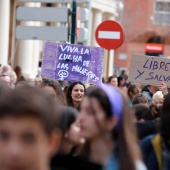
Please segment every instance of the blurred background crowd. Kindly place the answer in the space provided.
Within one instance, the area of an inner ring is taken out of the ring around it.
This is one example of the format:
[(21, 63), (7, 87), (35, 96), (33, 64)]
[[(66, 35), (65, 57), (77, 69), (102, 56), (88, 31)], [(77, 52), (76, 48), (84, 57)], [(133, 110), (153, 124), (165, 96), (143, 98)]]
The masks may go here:
[(109, 77), (107, 81), (98, 85), (90, 84), (88, 85), (81, 82), (68, 82), (64, 87), (60, 81), (45, 78), (37, 75), (35, 82), (29, 82), (23, 77), (21, 68), (18, 65), (14, 70), (8, 65), (1, 67), (0, 80), (0, 169), (4, 170), (13, 169), (17, 170), (28, 169), (41, 169), (66, 170), (79, 169), (114, 170), (118, 169), (123, 170), (169, 170), (170, 166), (170, 137), (169, 133), (170, 127), (170, 118), (169, 114), (170, 106), (170, 96), (167, 85), (162, 81), (159, 86), (145, 85), (135, 83), (128, 82), (128, 70), (120, 72), (116, 71), (114, 75)]

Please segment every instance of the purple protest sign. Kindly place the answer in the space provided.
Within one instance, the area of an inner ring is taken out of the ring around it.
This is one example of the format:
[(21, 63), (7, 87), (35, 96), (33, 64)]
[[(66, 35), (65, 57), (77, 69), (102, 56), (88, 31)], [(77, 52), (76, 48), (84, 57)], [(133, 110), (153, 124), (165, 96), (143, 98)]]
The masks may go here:
[(99, 47), (93, 47), (77, 45), (60, 43), (48, 42), (45, 45), (43, 58), (42, 63), (42, 76), (48, 78), (52, 78), (58, 80), (75, 81), (79, 81), (92, 83), (96, 84), (101, 81), (102, 73), (102, 64), (104, 56), (104, 49), (103, 49)]

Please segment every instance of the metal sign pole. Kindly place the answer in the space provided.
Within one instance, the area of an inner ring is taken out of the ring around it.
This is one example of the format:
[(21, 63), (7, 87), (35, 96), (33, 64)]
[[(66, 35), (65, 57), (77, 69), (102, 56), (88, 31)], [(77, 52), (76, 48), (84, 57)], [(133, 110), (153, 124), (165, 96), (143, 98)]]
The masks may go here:
[(108, 79), (109, 75), (109, 71), (110, 57), (110, 50), (107, 50), (107, 64), (106, 77), (106, 82)]
[(71, 44), (75, 44), (76, 34), (76, 18), (77, 8), (77, 4), (75, 0), (73, 0), (72, 5), (72, 15), (71, 13), (72, 17), (72, 19), (71, 23), (72, 21), (71, 26)]

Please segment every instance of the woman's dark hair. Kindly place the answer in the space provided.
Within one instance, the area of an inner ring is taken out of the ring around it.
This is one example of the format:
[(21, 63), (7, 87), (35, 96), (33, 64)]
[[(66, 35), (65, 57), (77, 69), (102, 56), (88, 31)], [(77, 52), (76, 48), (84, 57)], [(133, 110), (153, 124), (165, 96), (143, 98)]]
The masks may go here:
[(60, 149), (57, 154), (71, 154), (71, 155), (76, 153), (76, 144), (73, 144), (73, 147), (71, 148), (69, 153), (66, 153), (64, 149), (67, 144), (67, 143), (64, 142), (69, 141), (69, 138), (66, 138), (65, 136), (70, 129), (72, 124), (76, 121), (78, 114), (77, 108), (76, 110), (75, 108), (68, 106), (64, 106), (61, 110), (61, 117), (59, 125), (60, 128), (62, 133), (62, 141), (60, 147)]
[(69, 85), (66, 91), (66, 102), (68, 106), (70, 106), (74, 107), (73, 101), (71, 95), (73, 89), (75, 85), (79, 84), (83, 86), (84, 88), (84, 93), (86, 93), (86, 89), (84, 84), (82, 82), (78, 81), (79, 82), (74, 82)]
[(18, 76), (19, 73), (21, 73), (21, 67), (20, 66), (16, 66), (14, 70), (17, 76)]
[[(140, 154), (138, 146), (136, 142), (137, 141), (135, 127), (133, 123), (132, 122), (132, 114), (130, 114), (131, 110), (127, 99), (117, 88), (122, 98), (123, 105), (122, 112), (122, 118), (121, 123), (118, 130), (113, 129), (113, 139), (116, 140), (118, 152), (118, 161), (121, 162), (119, 169), (120, 170), (135, 170), (136, 168), (135, 164), (137, 159), (140, 159)], [(89, 98), (89, 100), (94, 97), (99, 103), (99, 104), (104, 111), (106, 118), (107, 119), (111, 118), (113, 115), (111, 108), (111, 104), (109, 100), (109, 99), (104, 91), (98, 88), (91, 89), (93, 90), (88, 91), (86, 95), (85, 96)], [(86, 145), (85, 144), (85, 149), (89, 148), (88, 147), (89, 145), (88, 141)], [(93, 105), (91, 101), (90, 104), (93, 109)], [(84, 153), (87, 157), (87, 150), (85, 152)], [(98, 124), (97, 119), (96, 122)]]
[(108, 83), (110, 83), (113, 78), (117, 78), (118, 77), (114, 75), (109, 77), (108, 78), (107, 84)]
[(57, 97), (61, 102), (61, 103), (65, 104), (66, 102), (65, 103), (65, 99), (60, 83), (58, 81), (50, 79), (43, 78), (41, 85), (40, 83), (40, 88), (42, 88), (46, 86), (50, 86), (51, 87), (55, 90)]
[(92, 89), (97, 88), (97, 85), (93, 84), (90, 84), (88, 88), (87, 86), (86, 92), (90, 91)]
[(67, 90), (68, 86), (65, 86), (63, 90), (64, 95), (65, 94)]
[(78, 113), (78, 112), (75, 108), (68, 106), (64, 106), (61, 111), (61, 117), (60, 126), (63, 133), (63, 134), (67, 132), (70, 128), (70, 127), (76, 120)]
[(132, 105), (142, 103), (149, 103), (147, 98), (141, 93), (138, 93), (134, 98), (132, 102)]
[(135, 95), (139, 93), (140, 93), (141, 89), (139, 84), (133, 83), (131, 83), (128, 88), (127, 90), (127, 94), (129, 97), (130, 98), (131, 98), (131, 94), (129, 93), (133, 93)]
[(120, 86), (120, 82), (124, 79), (125, 80), (124, 76), (120, 75), (117, 79), (118, 79), (118, 86)]
[(163, 137), (164, 138), (168, 140), (170, 139), (170, 94), (169, 92), (165, 99), (163, 105), (161, 114), (160, 119), (160, 130), (161, 134)]
[(121, 75), (124, 75), (126, 71), (127, 70), (122, 70), (121, 73)]
[(152, 103), (153, 104), (149, 104), (139, 103), (141, 104), (136, 104), (132, 106), (133, 111), (134, 109), (136, 119), (138, 120), (136, 121), (140, 121), (142, 118), (144, 121), (153, 120), (159, 117), (160, 113), (160, 109), (156, 104)]

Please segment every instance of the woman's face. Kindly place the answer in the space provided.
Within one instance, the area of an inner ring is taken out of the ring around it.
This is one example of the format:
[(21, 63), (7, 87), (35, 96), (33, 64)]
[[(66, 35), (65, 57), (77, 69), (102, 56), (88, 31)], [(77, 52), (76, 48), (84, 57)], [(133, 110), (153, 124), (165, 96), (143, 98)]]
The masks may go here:
[(83, 100), (84, 96), (84, 86), (80, 84), (76, 84), (73, 88), (71, 94), (71, 95), (73, 102), (81, 102)]
[(120, 79), (120, 86), (124, 86), (125, 82), (125, 80), (124, 77), (121, 81)]
[(128, 96), (132, 99), (134, 99), (136, 95), (132, 92), (130, 92), (130, 96)]
[(79, 119), (80, 125), (81, 135), (86, 139), (92, 139), (97, 137), (101, 135), (104, 129), (106, 121), (105, 116), (105, 114), (103, 110), (99, 104), (99, 102), (94, 98), (85, 97), (82, 102), (81, 104), (81, 108), (80, 112), (78, 116), (78, 121)]
[(111, 85), (114, 87), (117, 87), (118, 83), (118, 82), (117, 78), (112, 78), (110, 84)]

